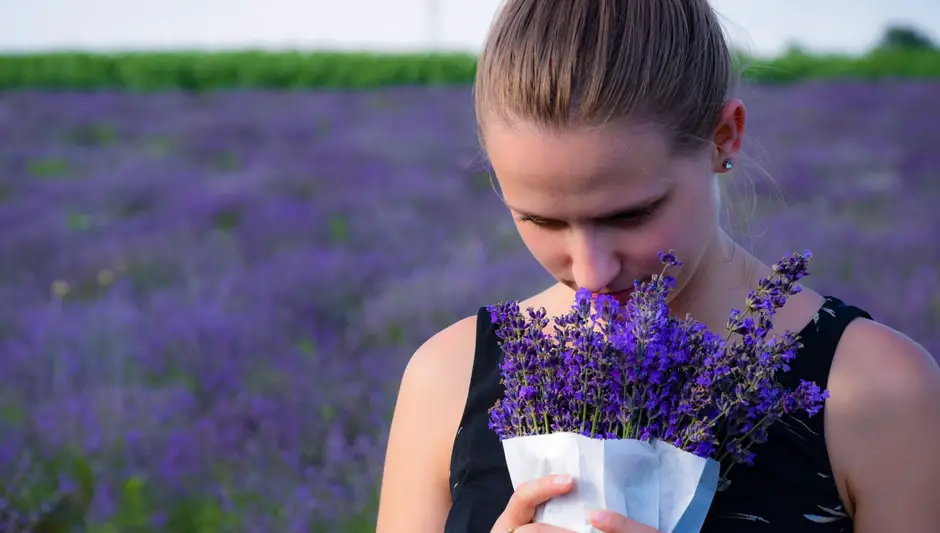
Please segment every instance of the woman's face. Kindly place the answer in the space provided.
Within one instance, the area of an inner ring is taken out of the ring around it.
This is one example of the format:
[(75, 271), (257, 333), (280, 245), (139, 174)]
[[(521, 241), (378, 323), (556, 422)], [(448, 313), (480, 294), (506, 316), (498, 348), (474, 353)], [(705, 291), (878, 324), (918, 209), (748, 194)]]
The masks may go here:
[[(714, 244), (718, 235), (720, 202), (716, 175), (724, 159), (735, 155), (711, 149), (696, 155), (679, 158), (670, 154), (666, 136), (653, 128), (623, 125), (575, 129), (555, 134), (523, 122), (507, 123), (496, 121), (484, 125), (483, 138), (504, 200), (511, 212), (523, 241), (540, 264), (560, 282), (575, 290), (582, 287), (596, 293), (610, 293), (622, 300), (628, 299), (634, 280), (647, 278), (663, 269), (656, 253), (673, 249), (685, 266), (672, 272), (678, 279), (673, 295), (678, 295)], [(728, 145), (734, 152), (740, 141), (732, 140)]]

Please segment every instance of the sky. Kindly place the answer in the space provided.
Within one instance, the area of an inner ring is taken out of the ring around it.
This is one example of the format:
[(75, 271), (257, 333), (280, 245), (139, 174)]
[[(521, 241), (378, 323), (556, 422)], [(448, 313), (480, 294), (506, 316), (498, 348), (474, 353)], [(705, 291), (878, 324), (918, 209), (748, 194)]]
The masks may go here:
[[(0, 0), (0, 51), (30, 51), (56, 49), (89, 50), (130, 50), (180, 48), (349, 49), (393, 51), (435, 48), (478, 51), (494, 13), (501, 0), (156, 0)], [(940, 43), (940, 0), (712, 0), (733, 43), (757, 55), (774, 55), (793, 43), (819, 52), (860, 53), (875, 44), (888, 24), (912, 24)], [(432, 5), (438, 5), (437, 16), (433, 16)]]

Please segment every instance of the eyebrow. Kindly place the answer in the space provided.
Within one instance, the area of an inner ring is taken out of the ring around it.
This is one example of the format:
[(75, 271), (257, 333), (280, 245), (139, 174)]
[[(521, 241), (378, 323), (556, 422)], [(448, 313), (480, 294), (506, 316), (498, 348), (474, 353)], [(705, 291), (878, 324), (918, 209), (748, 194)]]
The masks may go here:
[[(588, 218), (599, 220), (607, 220), (620, 217), (635, 217), (647, 213), (666, 201), (673, 191), (669, 190), (662, 195), (636, 203), (611, 210)], [(554, 220), (553, 217), (538, 214), (517, 208), (510, 205), (506, 204), (509, 208), (523, 216), (543, 219), (548, 220)]]

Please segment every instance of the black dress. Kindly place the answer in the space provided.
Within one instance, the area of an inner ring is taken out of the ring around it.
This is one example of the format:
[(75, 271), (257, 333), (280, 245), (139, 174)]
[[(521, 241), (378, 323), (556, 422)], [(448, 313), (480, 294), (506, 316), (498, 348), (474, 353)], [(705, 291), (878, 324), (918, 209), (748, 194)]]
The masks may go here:
[[(716, 494), (701, 533), (731, 533), (852, 532), (853, 528), (840, 500), (829, 461), (823, 430), (823, 411), (811, 418), (804, 415), (778, 422), (769, 428), (769, 441), (751, 448), (756, 454), (753, 466), (737, 465), (729, 473), (730, 486)], [(513, 491), (500, 440), (488, 427), (488, 410), (502, 394), (498, 367), (502, 354), (489, 313), (482, 307), (477, 318), (476, 348), (467, 402), (453, 446), (450, 477), (452, 503), (444, 533), (488, 533), (505, 507)], [(801, 379), (812, 380), (825, 389), (834, 353), (845, 327), (857, 317), (871, 318), (869, 313), (828, 296), (814, 319), (800, 333), (803, 347), (791, 363), (789, 372), (779, 374), (781, 383), (793, 389)]]

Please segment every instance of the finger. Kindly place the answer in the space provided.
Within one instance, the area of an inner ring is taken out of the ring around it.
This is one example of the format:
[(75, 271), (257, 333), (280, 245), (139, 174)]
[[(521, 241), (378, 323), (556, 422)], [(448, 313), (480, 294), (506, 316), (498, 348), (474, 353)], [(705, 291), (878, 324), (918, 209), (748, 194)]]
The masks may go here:
[(591, 524), (597, 529), (604, 533), (657, 533), (657, 530), (649, 526), (636, 521), (614, 512), (603, 510), (598, 510), (591, 513), (590, 518)]
[(551, 525), (543, 524), (530, 523), (517, 528), (512, 533), (575, 533), (572, 530)]
[(494, 533), (503, 533), (511, 528), (523, 526), (533, 520), (537, 507), (552, 498), (567, 493), (573, 486), (573, 480), (571, 476), (565, 475), (557, 475), (543, 477), (520, 485), (510, 499), (505, 510), (495, 524), (493, 529)]

